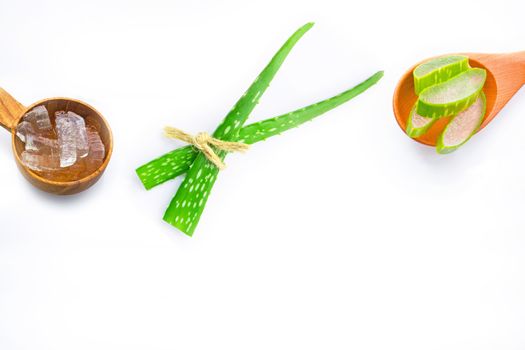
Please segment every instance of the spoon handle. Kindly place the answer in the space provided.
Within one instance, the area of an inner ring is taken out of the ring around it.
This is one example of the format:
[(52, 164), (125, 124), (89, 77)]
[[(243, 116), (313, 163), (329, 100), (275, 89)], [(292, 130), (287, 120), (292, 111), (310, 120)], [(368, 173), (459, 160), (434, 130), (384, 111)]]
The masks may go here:
[(519, 61), (524, 64), (525, 64), (525, 51), (521, 51), (516, 53), (516, 56), (518, 60)]
[(18, 118), (25, 108), (25, 107), (4, 90), (5, 89), (0, 88), (0, 125), (4, 128), (9, 131), (15, 127), (14, 125)]
[(512, 56), (519, 66), (520, 71), (521, 75), (523, 78), (522, 84), (525, 84), (525, 51), (521, 51), (519, 52), (518, 52), (511, 54)]

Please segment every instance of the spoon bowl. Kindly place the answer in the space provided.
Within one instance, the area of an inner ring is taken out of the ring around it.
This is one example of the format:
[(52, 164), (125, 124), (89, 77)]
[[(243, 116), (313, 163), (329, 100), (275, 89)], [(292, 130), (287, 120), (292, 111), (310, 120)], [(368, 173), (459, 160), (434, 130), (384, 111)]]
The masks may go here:
[[(489, 54), (471, 53), (461, 54), (469, 57), (469, 62), (472, 67), (482, 68), (487, 71), (487, 78), (483, 90), (486, 96), (487, 103), (485, 116), (479, 130), (483, 129), (487, 125), (492, 121), (499, 112), (518, 90), (525, 84), (525, 51), (521, 52), (506, 54)], [(405, 133), (408, 116), (417, 99), (414, 88), (413, 71), (418, 65), (429, 60), (427, 59), (411, 67), (401, 78), (395, 90), (393, 100), (393, 108), (396, 121), (401, 128)], [(450, 117), (444, 117), (435, 122), (433, 126), (424, 135), (413, 139), (423, 144), (430, 146), (435, 146), (438, 138), (450, 120)]]
[[(87, 189), (97, 182), (105, 170), (111, 157), (113, 146), (113, 142), (111, 130), (105, 118), (95, 109), (91, 106), (81, 101), (73, 99), (60, 97), (41, 100), (27, 107), (23, 106), (4, 90), (0, 88), (0, 125), (12, 133), (12, 148), (16, 164), (24, 177), (32, 184), (43, 191), (59, 195), (67, 195), (79, 193)], [(105, 158), (99, 168), (87, 176), (71, 181), (56, 181), (48, 179), (25, 166), (21, 160), (21, 154), (24, 150), (24, 144), (16, 135), (16, 128), (26, 113), (38, 106), (45, 106), (50, 115), (54, 115), (55, 112), (61, 110), (71, 111), (85, 118), (86, 123), (96, 128), (105, 147), (106, 151)]]

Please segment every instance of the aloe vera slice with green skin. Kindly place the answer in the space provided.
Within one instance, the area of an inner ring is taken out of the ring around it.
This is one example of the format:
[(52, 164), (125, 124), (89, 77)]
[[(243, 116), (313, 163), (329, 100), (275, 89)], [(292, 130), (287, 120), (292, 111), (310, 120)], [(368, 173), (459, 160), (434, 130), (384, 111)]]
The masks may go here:
[(448, 56), (439, 57), (423, 63), (415, 68), (413, 72), (415, 91), (418, 96), (424, 89), (436, 84), (442, 83), (463, 72), (470, 69), (468, 56), (456, 55), (452, 55)]
[[(330, 98), (286, 114), (259, 122), (248, 125), (240, 130), (237, 141), (249, 144), (258, 142), (296, 127), (319, 116), (332, 109), (350, 100), (356, 96), (362, 93), (375, 84), (382, 78), (383, 72), (381, 71), (376, 73), (363, 82), (348, 90), (340, 94)], [(168, 153), (136, 169), (136, 172), (144, 186), (148, 190), (154, 187), (185, 173), (191, 165), (199, 152), (193, 146), (186, 146)]]
[[(209, 162), (203, 153), (199, 153), (190, 167), (185, 178), (164, 214), (163, 220), (190, 236), (193, 234), (218, 174), (219, 169)], [(236, 140), (239, 132), (246, 120), (289, 53), (298, 40), (312, 27), (314, 23), (308, 23), (297, 30), (283, 45), (228, 114), (213, 134), (213, 137), (226, 141)], [(216, 151), (217, 155), (223, 160), (227, 153), (223, 151)]]
[(420, 94), (416, 110), (419, 115), (432, 118), (440, 118), (455, 115), (464, 110), (474, 103), (483, 87), (486, 79), (486, 70), (478, 68), (473, 68), (462, 73), (445, 82), (432, 86), (426, 89)]
[(486, 99), (484, 94), (482, 91), (473, 105), (461, 112), (450, 121), (439, 138), (436, 147), (437, 152), (441, 154), (451, 153), (467, 142), (478, 130), (484, 118), (486, 110)]
[(413, 138), (416, 138), (426, 133), (430, 128), (437, 120), (437, 118), (431, 118), (420, 116), (416, 111), (417, 101), (410, 113), (409, 117), (407, 121), (406, 131), (407, 135)]

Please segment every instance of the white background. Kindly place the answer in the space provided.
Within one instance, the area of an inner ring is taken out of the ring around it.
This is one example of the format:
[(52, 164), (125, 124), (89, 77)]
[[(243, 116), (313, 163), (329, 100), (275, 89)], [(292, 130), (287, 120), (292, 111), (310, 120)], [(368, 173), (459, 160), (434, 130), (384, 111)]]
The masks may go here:
[[(19, 173), (12, 158), (9, 133), (0, 134), (0, 350), (124, 349), (525, 349), (525, 90), (518, 93), (493, 123), (456, 153), (444, 157), (406, 137), (397, 126), (390, 105), (396, 81), (408, 67), (426, 57), (452, 52), (505, 52), (525, 50), (525, 6), (522, 0), (494, 1), (272, 1), (16, 1), (0, 0), (0, 85), (25, 104), (59, 95), (82, 99), (98, 108), (112, 124), (116, 149), (104, 178), (89, 191), (72, 197), (55, 197), (32, 188)], [(283, 113), (338, 93), (383, 68), (386, 77), (369, 91), (319, 119), (253, 147), (247, 155), (229, 155), (193, 239), (162, 222), (162, 215), (181, 180), (173, 181), (148, 192), (142, 189), (133, 169), (182, 144), (162, 137), (162, 127), (170, 124), (191, 132), (212, 130), (288, 36), (307, 21), (316, 21), (315, 27), (298, 43), (251, 117), (250, 122)]]

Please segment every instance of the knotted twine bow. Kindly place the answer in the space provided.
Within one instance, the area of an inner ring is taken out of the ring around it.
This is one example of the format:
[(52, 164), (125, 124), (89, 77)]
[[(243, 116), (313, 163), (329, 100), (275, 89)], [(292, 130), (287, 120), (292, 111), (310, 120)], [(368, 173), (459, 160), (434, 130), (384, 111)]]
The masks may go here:
[(233, 142), (225, 141), (215, 138), (214, 138), (205, 132), (201, 132), (195, 135), (190, 135), (179, 129), (171, 127), (165, 127), (164, 130), (166, 136), (170, 138), (177, 139), (192, 145), (202, 152), (210, 162), (212, 162), (218, 169), (223, 170), (226, 166), (210, 145), (214, 146), (216, 149), (228, 152), (245, 152), (249, 147), (250, 145), (239, 142)]

